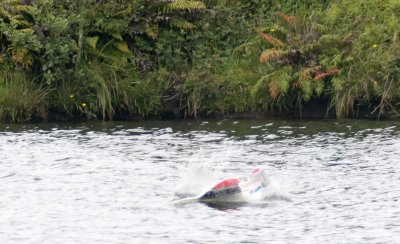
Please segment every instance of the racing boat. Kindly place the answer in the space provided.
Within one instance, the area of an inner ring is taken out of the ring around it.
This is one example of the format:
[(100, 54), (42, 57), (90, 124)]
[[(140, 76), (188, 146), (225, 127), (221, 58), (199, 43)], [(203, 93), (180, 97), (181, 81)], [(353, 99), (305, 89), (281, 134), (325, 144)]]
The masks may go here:
[(204, 191), (198, 195), (194, 197), (185, 198), (180, 200), (176, 201), (176, 203), (186, 203), (193, 202), (197, 201), (207, 203), (241, 203), (258, 201), (263, 199), (263, 192), (270, 183), (270, 181), (268, 177), (262, 169), (256, 168), (252, 170), (252, 173), (248, 181), (240, 182), (240, 180), (236, 178), (229, 178), (212, 185)]

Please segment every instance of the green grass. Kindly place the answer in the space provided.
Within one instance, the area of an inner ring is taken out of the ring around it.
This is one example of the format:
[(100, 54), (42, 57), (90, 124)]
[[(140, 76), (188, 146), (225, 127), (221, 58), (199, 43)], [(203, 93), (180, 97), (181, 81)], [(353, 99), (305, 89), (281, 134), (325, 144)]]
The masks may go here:
[(47, 119), (47, 105), (48, 91), (30, 81), (22, 74), (17, 73), (10, 76), (10, 79), (2, 79), (0, 85), (0, 120), (10, 122), (31, 122), (37, 120), (43, 120)]

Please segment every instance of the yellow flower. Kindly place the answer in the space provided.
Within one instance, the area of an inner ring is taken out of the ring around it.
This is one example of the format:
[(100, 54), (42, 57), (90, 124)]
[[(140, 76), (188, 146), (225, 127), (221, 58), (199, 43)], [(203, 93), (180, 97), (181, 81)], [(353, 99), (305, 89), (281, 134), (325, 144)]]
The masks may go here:
[(270, 32), (275, 32), (276, 31), (273, 27), (272, 29), (271, 27)]
[(376, 48), (379, 46), (376, 44), (375, 44), (371, 47)]
[(73, 93), (72, 95), (71, 93), (70, 98), (73, 99), (74, 97)]
[(82, 107), (86, 107), (88, 105), (86, 103), (82, 103), (81, 105)]

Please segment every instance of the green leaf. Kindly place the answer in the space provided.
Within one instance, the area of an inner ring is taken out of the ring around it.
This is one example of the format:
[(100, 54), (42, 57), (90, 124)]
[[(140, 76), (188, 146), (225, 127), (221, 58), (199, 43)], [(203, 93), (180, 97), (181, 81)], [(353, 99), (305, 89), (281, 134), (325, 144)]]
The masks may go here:
[(130, 54), (130, 51), (127, 43), (125, 42), (117, 42), (115, 45), (118, 50), (124, 53), (129, 54)]
[(91, 48), (94, 50), (98, 49), (97, 48), (97, 44), (99, 40), (99, 36), (94, 36), (92, 37), (87, 37), (85, 40), (86, 44)]
[(113, 33), (111, 34), (113, 38), (119, 41), (123, 41), (123, 38), (121, 34), (119, 33)]

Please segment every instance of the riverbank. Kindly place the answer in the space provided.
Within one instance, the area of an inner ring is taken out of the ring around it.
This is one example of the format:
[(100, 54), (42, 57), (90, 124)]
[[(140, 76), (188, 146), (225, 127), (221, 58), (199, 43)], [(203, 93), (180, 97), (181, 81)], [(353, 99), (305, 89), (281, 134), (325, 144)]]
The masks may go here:
[[(195, 120), (202, 120), (209, 119), (214, 120), (233, 119), (246, 120), (250, 119), (291, 120), (325, 120), (336, 119), (336, 114), (334, 110), (329, 110), (328, 108), (329, 104), (319, 100), (311, 100), (301, 108), (279, 109), (269, 111), (245, 112), (230, 114), (199, 114)], [(115, 121), (131, 121), (162, 120), (166, 121), (177, 120), (193, 120), (193, 117), (185, 117), (185, 111), (180, 111), (179, 108), (173, 108), (169, 107), (164, 109), (162, 113), (153, 116), (143, 117), (139, 115), (118, 115), (112, 119)], [(365, 106), (358, 106), (348, 118), (350, 119), (365, 120), (385, 120), (390, 119), (390, 116), (384, 114), (380, 114), (373, 108)], [(41, 122), (80, 122), (98, 120), (102, 118), (88, 117), (84, 115), (78, 116), (69, 116), (53, 111), (48, 114), (46, 120), (40, 119), (36, 119), (30, 122), (40, 123)]]

